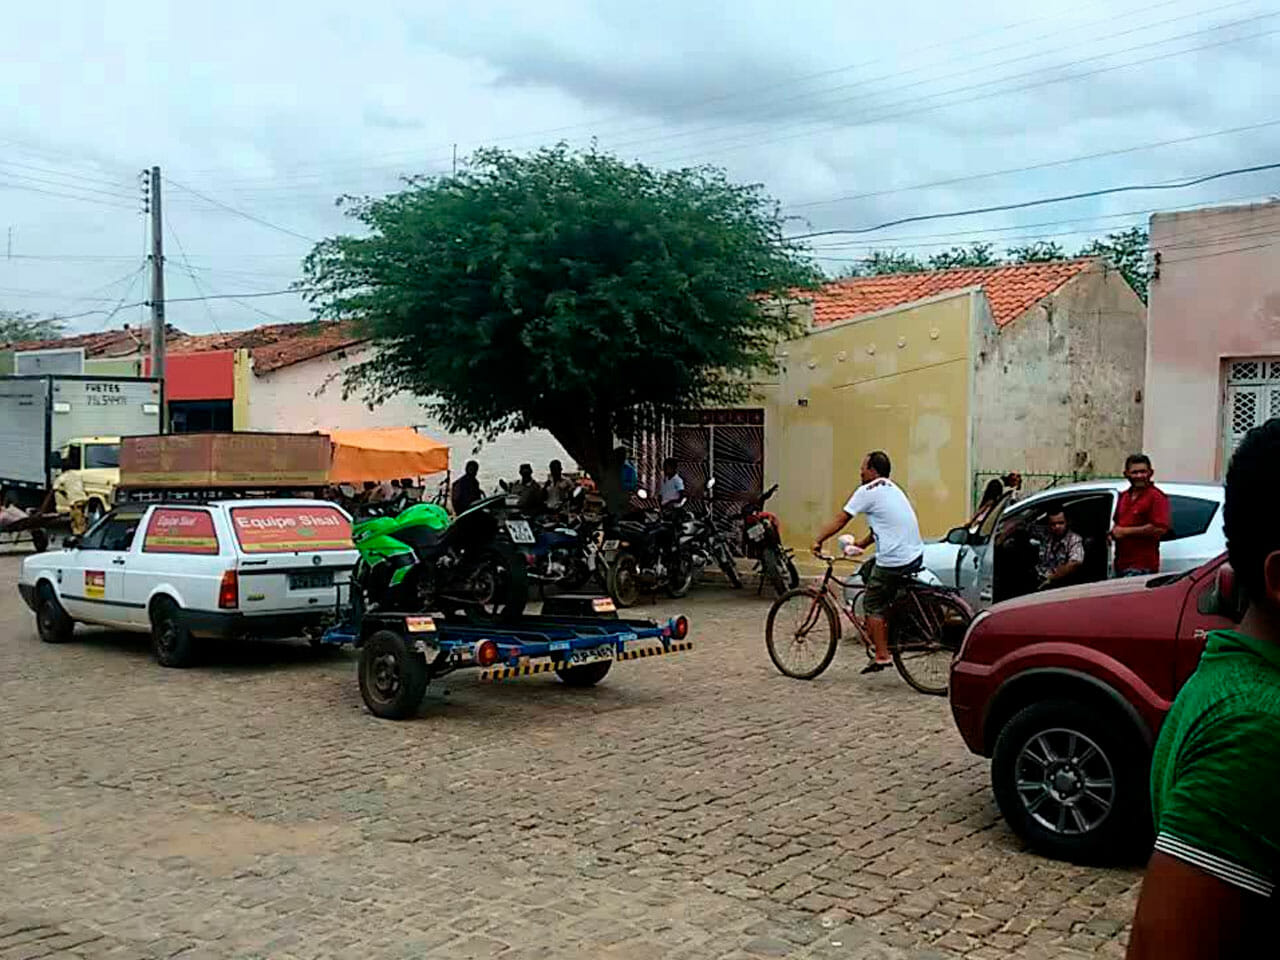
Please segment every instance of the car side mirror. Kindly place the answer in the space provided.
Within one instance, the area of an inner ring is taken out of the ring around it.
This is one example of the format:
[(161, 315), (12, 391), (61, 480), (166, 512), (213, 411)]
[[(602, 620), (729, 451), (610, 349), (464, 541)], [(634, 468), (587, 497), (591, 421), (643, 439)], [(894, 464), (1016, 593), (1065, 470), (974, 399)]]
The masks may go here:
[(969, 533), (966, 527), (962, 526), (951, 529), (946, 535), (945, 542), (955, 545), (963, 545), (967, 544), (969, 537)]
[(48, 468), (52, 470), (65, 470), (64, 461), (61, 454), (57, 451), (51, 451), (48, 456)]
[(66, 537), (63, 541), (63, 547), (66, 549), (77, 549), (80, 547), (81, 539), (79, 536), (74, 535)]
[(1237, 623), (1242, 619), (1245, 605), (1239, 590), (1234, 571), (1229, 563), (1222, 563), (1216, 572), (1214, 582), (1210, 588), (1202, 593), (1197, 602), (1197, 610), (1202, 614), (1223, 617)]

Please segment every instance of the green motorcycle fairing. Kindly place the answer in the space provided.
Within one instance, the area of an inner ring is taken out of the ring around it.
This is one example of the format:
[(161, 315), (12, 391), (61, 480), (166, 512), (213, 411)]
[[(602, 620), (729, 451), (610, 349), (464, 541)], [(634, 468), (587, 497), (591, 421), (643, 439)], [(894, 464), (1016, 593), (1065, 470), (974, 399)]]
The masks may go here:
[[(360, 554), (362, 564), (371, 569), (388, 560), (413, 554), (413, 549), (394, 535), (398, 532), (420, 526), (436, 531), (444, 531), (450, 524), (449, 514), (440, 505), (419, 503), (412, 506), (395, 516), (377, 516), (357, 521), (352, 528), (353, 541)], [(395, 587), (402, 583), (412, 568), (413, 564), (403, 564), (393, 572), (388, 586)]]

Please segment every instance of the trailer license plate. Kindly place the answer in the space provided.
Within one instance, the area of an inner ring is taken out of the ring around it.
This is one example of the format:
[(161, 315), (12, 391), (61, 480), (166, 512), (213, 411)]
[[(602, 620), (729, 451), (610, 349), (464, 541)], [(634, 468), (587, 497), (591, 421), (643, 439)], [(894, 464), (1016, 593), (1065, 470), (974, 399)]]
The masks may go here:
[(334, 585), (333, 571), (324, 571), (312, 571), (293, 573), (288, 574), (289, 590), (311, 590), (328, 588)]
[(532, 544), (536, 542), (533, 532), (529, 523), (523, 520), (507, 520), (506, 524), (508, 532), (513, 542), (519, 544)]

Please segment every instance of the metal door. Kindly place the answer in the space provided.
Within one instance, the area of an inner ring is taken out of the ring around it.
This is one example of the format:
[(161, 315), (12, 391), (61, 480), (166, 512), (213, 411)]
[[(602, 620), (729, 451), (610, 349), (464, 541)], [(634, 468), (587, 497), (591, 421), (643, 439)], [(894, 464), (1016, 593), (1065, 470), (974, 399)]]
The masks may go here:
[(1228, 360), (1226, 393), (1223, 411), (1222, 437), (1223, 447), (1222, 470), (1224, 475), (1232, 455), (1248, 431), (1274, 417), (1280, 417), (1280, 358)]

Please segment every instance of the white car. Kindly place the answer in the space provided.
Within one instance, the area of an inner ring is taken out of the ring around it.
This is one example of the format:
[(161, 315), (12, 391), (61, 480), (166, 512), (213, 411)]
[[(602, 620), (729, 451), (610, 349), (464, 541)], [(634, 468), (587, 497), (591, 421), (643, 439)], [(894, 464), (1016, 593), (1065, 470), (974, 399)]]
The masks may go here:
[(191, 664), (198, 638), (316, 636), (334, 615), (343, 585), (348, 585), (358, 556), (351, 539), (351, 517), (335, 504), (303, 498), (122, 505), (106, 515), (81, 538), (70, 538), (62, 548), (25, 558), (18, 585), (23, 598), (36, 614), (39, 636), (48, 643), (70, 640), (76, 623), (95, 624), (128, 631), (151, 633), (154, 656), (165, 667)]
[[(1064, 511), (1070, 528), (1083, 538), (1086, 558), (1082, 571), (1061, 586), (1105, 580), (1112, 576), (1112, 549), (1108, 536), (1119, 493), (1129, 486), (1125, 480), (1098, 480), (1049, 488), (1019, 500), (1005, 499), (974, 528), (955, 527), (942, 540), (925, 544), (924, 563), (945, 586), (957, 588), (976, 611), (995, 602), (1032, 592), (1038, 587), (1035, 569), (1039, 546), (1045, 536), (1049, 512)], [(1197, 567), (1226, 550), (1222, 516), (1223, 486), (1160, 482), (1159, 487), (1170, 499), (1172, 528), (1161, 544), (1161, 573), (1177, 573)]]

